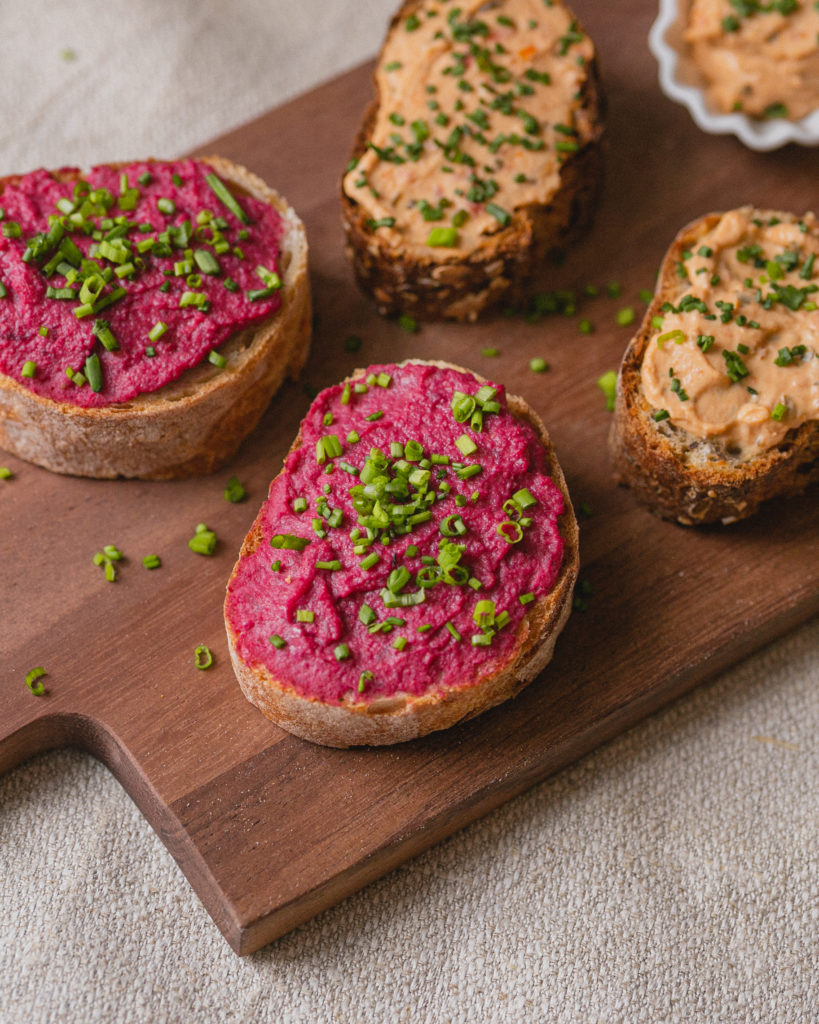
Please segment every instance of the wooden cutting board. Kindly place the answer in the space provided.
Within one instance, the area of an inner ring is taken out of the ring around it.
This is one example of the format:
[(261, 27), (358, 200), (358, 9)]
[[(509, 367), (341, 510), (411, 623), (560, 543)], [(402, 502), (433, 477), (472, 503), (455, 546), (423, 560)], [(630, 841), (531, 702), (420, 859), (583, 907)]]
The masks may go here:
[[(225, 585), (241, 542), (310, 401), (300, 385), (287, 385), (230, 467), (213, 477), (174, 484), (65, 479), (4, 456), (15, 477), (0, 484), (0, 769), (9, 769), (35, 753), (69, 744), (91, 751), (113, 771), (169, 848), (231, 946), (240, 954), (251, 952), (555, 771), (819, 610), (819, 510), (816, 490), (728, 529), (689, 530), (655, 520), (611, 483), (604, 444), (610, 419), (595, 380), (619, 361), (630, 331), (615, 324), (616, 309), (629, 305), (642, 315), (638, 291), (652, 286), (662, 254), (679, 226), (707, 211), (746, 203), (801, 211), (817, 205), (817, 152), (793, 147), (766, 155), (749, 152), (731, 137), (709, 138), (660, 93), (645, 40), (656, 5), (648, 0), (576, 0), (575, 11), (598, 42), (609, 103), (606, 188), (593, 230), (562, 264), (543, 275), (545, 289), (621, 283), (622, 296), (584, 301), (579, 313), (597, 325), (591, 337), (578, 333), (578, 316), (499, 320), (475, 327), (429, 325), (413, 336), (379, 317), (355, 287), (342, 251), (337, 185), (360, 114), (370, 98), (370, 67), (362, 67), (202, 148), (244, 163), (279, 188), (303, 215), (310, 236), (316, 319), (313, 351), (303, 379), (316, 388), (330, 384), (359, 364), (412, 357), (449, 359), (502, 381), (538, 409), (552, 433), (576, 505), (587, 501), (593, 514), (582, 521), (582, 577), (592, 589), (587, 611), (574, 613), (547, 671), (515, 701), (460, 728), (397, 748), (348, 752), (315, 747), (280, 731), (243, 699), (229, 665), (221, 613)], [(200, 520), (216, 530), (221, 543), (210, 560), (189, 552), (186, 543)], [(113, 586), (92, 563), (93, 553), (111, 542), (127, 556)], [(250, 501), (234, 506), (223, 500), (224, 482), (235, 472), (250, 491)], [(25, 673), (36, 664), (47, 668), (47, 695), (36, 699), (25, 686)], [(210, 645), (216, 660), (210, 671), (196, 671), (192, 653), (199, 642)], [(358, 355), (344, 353), (343, 339), (354, 332), (365, 340)], [(161, 570), (146, 573), (140, 559), (155, 551), (164, 560)], [(534, 355), (549, 360), (550, 372), (534, 375), (527, 366)], [(502, 351), (494, 361), (480, 354), (489, 345)]]

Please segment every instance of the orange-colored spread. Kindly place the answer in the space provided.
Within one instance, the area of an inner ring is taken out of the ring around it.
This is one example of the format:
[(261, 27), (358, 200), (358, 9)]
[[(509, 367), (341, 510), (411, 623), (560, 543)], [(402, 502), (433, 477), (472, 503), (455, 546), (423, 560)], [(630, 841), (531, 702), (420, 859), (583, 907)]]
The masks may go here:
[(813, 213), (798, 217), (745, 207), (725, 213), (684, 252), (677, 266), (677, 286), (668, 297), (655, 321), (642, 366), (642, 387), (658, 421), (667, 418), (694, 436), (716, 442), (740, 458), (749, 459), (780, 443), (789, 430), (819, 416), (819, 225)]
[(493, 4), (483, 0), (426, 0), (394, 28), (384, 49), (376, 76), (381, 105), (365, 152), (344, 178), (344, 191), (367, 212), (370, 228), (395, 246), (427, 253), (472, 250), (486, 237), (503, 230), (518, 207), (546, 204), (559, 188), (561, 164), (580, 147), (574, 117), (594, 53), (592, 42), (561, 3), (544, 4), (542, 0), (505, 0)]
[(708, 96), (715, 106), (725, 112), (740, 111), (753, 117), (799, 119), (819, 108), (819, 10), (813, 0), (692, 0), (689, 10), (685, 36), (700, 72), (708, 83)]

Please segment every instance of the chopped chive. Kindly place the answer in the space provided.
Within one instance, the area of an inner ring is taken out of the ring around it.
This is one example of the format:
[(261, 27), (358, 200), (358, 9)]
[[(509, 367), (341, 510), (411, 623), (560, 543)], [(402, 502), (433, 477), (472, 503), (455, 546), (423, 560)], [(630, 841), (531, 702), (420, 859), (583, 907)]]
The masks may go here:
[(532, 371), (536, 373), (541, 373), (546, 372), (549, 368), (548, 364), (542, 357), (535, 357), (530, 360), (529, 366)]
[(334, 655), (337, 661), (347, 660), (350, 656), (350, 651), (349, 646), (345, 643), (341, 643), (334, 648)]
[(118, 343), (111, 329), (108, 321), (103, 319), (95, 319), (92, 325), (92, 333), (101, 343), (107, 351), (115, 351), (119, 349)]
[(302, 551), (311, 543), (310, 539), (301, 537), (291, 534), (278, 534), (271, 538), (270, 544), (273, 548), (287, 550)]
[(465, 434), (458, 437), (455, 441), (455, 445), (464, 456), (467, 456), (477, 451), (477, 445)]
[(427, 247), (456, 247), (458, 244), (458, 233), (455, 227), (436, 227), (431, 230), (427, 238), (426, 243)]
[(238, 220), (245, 224), (251, 223), (250, 219), (238, 202), (221, 179), (214, 173), (210, 173), (205, 176), (205, 180), (216, 196)]
[(26, 674), (25, 681), (27, 686), (34, 696), (42, 696), (46, 690), (40, 679), (47, 674), (44, 668), (41, 666), (32, 669)]
[(501, 227), (505, 227), (511, 222), (511, 215), (506, 210), (494, 203), (491, 202), (486, 204), (486, 211), (500, 223)]
[(286, 642), (282, 636), (278, 634), (274, 633), (269, 638), (269, 642), (277, 649), (281, 649), (286, 646)]
[(221, 270), (220, 264), (214, 255), (209, 250), (197, 249), (193, 253), (193, 258), (201, 272), (211, 276), (218, 275)]
[(148, 338), (152, 341), (156, 341), (166, 333), (169, 328), (166, 322), (158, 321), (157, 322), (148, 333)]
[(247, 496), (246, 490), (239, 480), (237, 476), (233, 475), (228, 481), (224, 492), (224, 496), (227, 501), (233, 503), (237, 503), (243, 501)]
[(603, 391), (606, 402), (606, 410), (610, 412), (614, 410), (616, 397), (617, 375), (616, 371), (612, 371), (605, 372), (597, 381), (597, 386)]
[(631, 307), (624, 307), (617, 312), (616, 317), (616, 323), (620, 326), (627, 326), (633, 323), (636, 317), (635, 310)]
[(213, 657), (211, 652), (206, 645), (198, 645), (195, 650), (194, 655), (194, 659), (195, 667), (200, 670), (205, 670), (211, 667), (213, 663)]
[(95, 352), (87, 357), (84, 366), (84, 373), (90, 387), (93, 392), (98, 393), (102, 390), (103, 383), (102, 378), (102, 371), (98, 354)]
[(312, 610), (306, 609), (296, 609), (296, 621), (299, 623), (310, 624), (315, 622), (315, 614)]
[(148, 570), (153, 570), (161, 566), (161, 560), (159, 556), (155, 554), (150, 554), (142, 558), (142, 565)]
[(523, 537), (523, 530), (519, 523), (510, 520), (506, 520), (497, 526), (496, 531), (507, 543), (512, 544), (519, 543)]
[(366, 627), (376, 621), (376, 614), (372, 608), (365, 603), (361, 607), (358, 614), (359, 619)]
[(196, 525), (194, 536), (188, 540), (188, 547), (196, 553), (207, 556), (213, 555), (217, 542), (217, 538), (214, 532), (210, 530), (203, 522)]
[(208, 361), (213, 365), (221, 369), (225, 367), (228, 361), (223, 356), (215, 350), (210, 350), (208, 357)]
[(23, 365), (21, 372), (21, 376), (25, 378), (33, 378), (36, 372), (37, 367), (35, 362), (31, 361), (26, 361)]

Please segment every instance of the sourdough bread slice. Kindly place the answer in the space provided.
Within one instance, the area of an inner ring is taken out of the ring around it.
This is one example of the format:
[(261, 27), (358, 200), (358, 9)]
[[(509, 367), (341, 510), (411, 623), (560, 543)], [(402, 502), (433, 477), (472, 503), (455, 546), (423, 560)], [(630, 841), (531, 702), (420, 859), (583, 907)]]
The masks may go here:
[[(280, 246), (281, 306), (272, 316), (253, 326), (238, 330), (218, 349), (225, 362), (221, 368), (205, 359), (162, 387), (117, 404), (86, 408), (40, 396), (5, 374), (0, 374), (0, 447), (28, 461), (58, 473), (101, 478), (126, 477), (169, 479), (210, 473), (227, 461), (256, 424), (286, 376), (296, 376), (307, 358), (311, 332), (311, 304), (308, 271), (308, 247), (303, 224), (286, 200), (245, 167), (216, 155), (198, 161), (217, 174), (236, 197), (251, 196), (274, 207), (285, 224)], [(76, 180), (78, 172), (54, 172), (60, 180)], [(18, 177), (0, 181), (0, 204), (4, 185), (18, 181)]]
[(589, 223), (601, 181), (602, 100), (593, 43), (560, 0), (546, 7), (538, 0), (471, 0), (451, 9), (435, 0), (406, 0), (392, 20), (375, 72), (376, 98), (365, 114), (342, 185), (342, 204), (348, 252), (360, 285), (373, 296), (382, 314), (399, 312), (419, 318), (470, 321), (501, 305), (508, 307), (521, 301), (532, 277), (549, 253), (568, 245)]
[[(609, 444), (616, 479), (657, 515), (687, 525), (734, 522), (752, 515), (764, 501), (796, 495), (819, 478), (819, 315), (815, 303), (819, 273), (812, 269), (819, 260), (819, 228), (812, 213), (800, 218), (788, 213), (745, 208), (705, 216), (682, 228), (663, 260), (656, 291), (637, 335), (632, 339), (621, 364)], [(663, 380), (663, 396), (653, 392)]]
[[(434, 676), (423, 676), (423, 687), (410, 689), (410, 679), (429, 665), (445, 665), (471, 642), (462, 626), (463, 637), (440, 624), (417, 631), (418, 619), (435, 615), (428, 605), (394, 611), (397, 616), (406, 616), (406, 626), (395, 625), (391, 634), (409, 637), (409, 646), (394, 657), (404, 659), (396, 687), (382, 694), (340, 689), (332, 699), (309, 691), (327, 667), (317, 656), (298, 663), (299, 681), (279, 677), (266, 656), (247, 656), (242, 636), (244, 625), (254, 628), (265, 616), (261, 598), (242, 614), (236, 609), (250, 578), (269, 569), (263, 560), (278, 553), (268, 547), (270, 527), (264, 505), (246, 538), (228, 585), (224, 614), (233, 667), (245, 696), (276, 724), (302, 738), (327, 746), (384, 745), (406, 741), (455, 725), (515, 696), (545, 668), (552, 656), (557, 638), (569, 616), (579, 561), (579, 532), (563, 474), (543, 423), (522, 397), (507, 397), (508, 415), (531, 430), (531, 443), (542, 449), (542, 471), (551, 481), (560, 511), (555, 520), (559, 563), (550, 563), (553, 577), (546, 593), (512, 598), (514, 631), (500, 653), (493, 652), (491, 645), (470, 648), (478, 653), (467, 672), (456, 669), (446, 685)], [(331, 640), (349, 648), (343, 655), (353, 657), (364, 633), (380, 629), (377, 617), (366, 619), (360, 611), (350, 632), (341, 632)], [(365, 586), (363, 609), (380, 607), (378, 591), (383, 580), (340, 584), (341, 593), (361, 595), (360, 587)], [(485, 380), (450, 363), (409, 361), (392, 370), (410, 366), (458, 373), (477, 389)], [(304, 425), (293, 444), (284, 469), (271, 486), (269, 502), (287, 483), (288, 468), (303, 445)], [(492, 588), (472, 590), (475, 580), (460, 587), (458, 596), (471, 603), (498, 594)], [(529, 550), (524, 557), (547, 566), (555, 551)], [(435, 661), (420, 640), (422, 636), (430, 639), (442, 661)], [(446, 501), (444, 511), (451, 514), (461, 508), (468, 522), (469, 509)], [(354, 524), (354, 511), (344, 508), (344, 528)], [(284, 580), (303, 595), (302, 582), (295, 577)], [(361, 381), (365, 371), (355, 371), (345, 384)], [(400, 565), (406, 550), (391, 556), (391, 565)], [(432, 539), (418, 539), (422, 553)], [(334, 614), (326, 607), (319, 613), (326, 620)], [(434, 549), (444, 542), (434, 530)], [(283, 637), (271, 637), (271, 643), (283, 644)], [(503, 456), (514, 462), (515, 454), (511, 450)], [(304, 494), (311, 510), (313, 496)], [(545, 506), (530, 514), (546, 514)], [(277, 575), (289, 572), (285, 565)], [(257, 558), (255, 569), (249, 560)]]

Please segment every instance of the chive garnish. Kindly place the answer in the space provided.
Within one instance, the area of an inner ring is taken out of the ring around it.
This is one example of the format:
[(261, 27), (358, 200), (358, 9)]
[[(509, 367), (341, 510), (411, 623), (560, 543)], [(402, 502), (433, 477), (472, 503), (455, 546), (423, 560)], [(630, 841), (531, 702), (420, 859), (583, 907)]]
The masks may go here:
[(234, 475), (228, 481), (224, 492), (224, 496), (227, 501), (233, 503), (237, 503), (243, 501), (247, 496), (247, 492), (243, 485), (239, 481), (238, 477)]
[(215, 173), (210, 173), (205, 176), (205, 180), (216, 196), (231, 213), (244, 224), (250, 224), (251, 220), (239, 204), (227, 187)]
[(455, 227), (436, 227), (431, 230), (427, 238), (426, 243), (427, 247), (456, 247), (458, 244), (458, 233)]
[(196, 553), (207, 556), (212, 556), (215, 550), (217, 538), (214, 532), (209, 529), (205, 523), (200, 523), (196, 526), (194, 536), (188, 540), (188, 547)]
[(45, 691), (44, 684), (40, 681), (46, 674), (46, 670), (41, 666), (32, 669), (27, 673), (25, 679), (26, 685), (34, 696), (42, 696)]
[(194, 657), (194, 663), (196, 668), (200, 670), (205, 670), (211, 667), (213, 663), (213, 657), (211, 652), (207, 646), (200, 644), (195, 648)]
[(142, 565), (148, 570), (153, 570), (161, 566), (161, 560), (159, 556), (155, 554), (150, 554), (142, 558)]
[(507, 227), (511, 220), (511, 215), (506, 210), (494, 203), (491, 202), (486, 204), (486, 211), (500, 223), (501, 227)]

